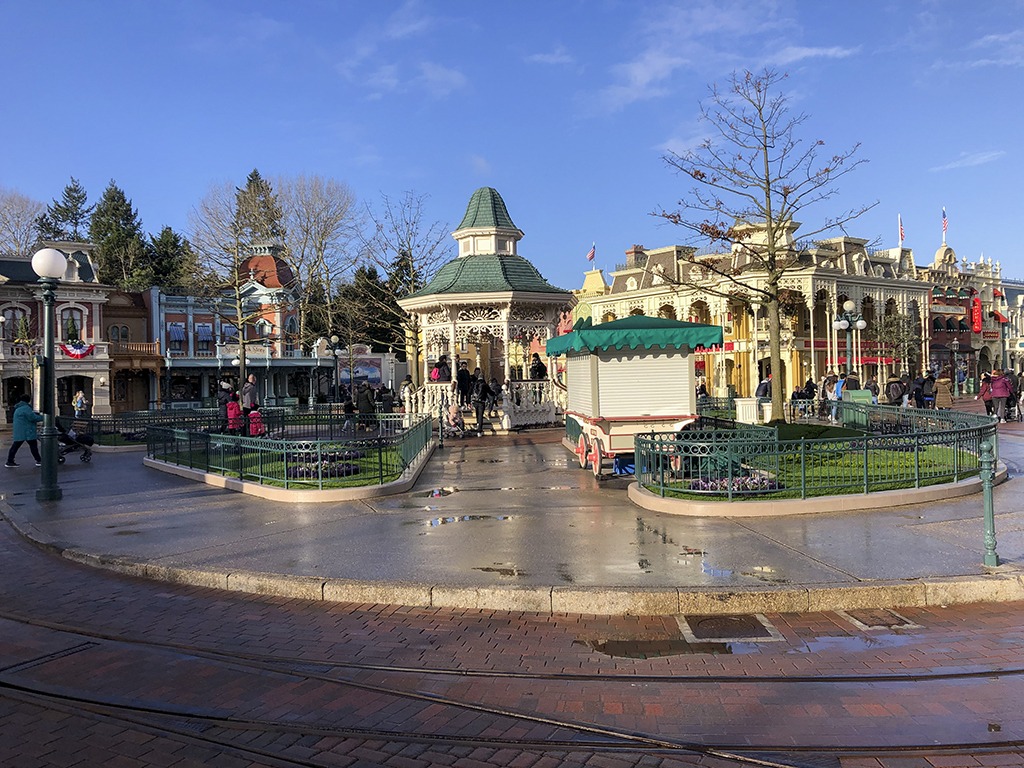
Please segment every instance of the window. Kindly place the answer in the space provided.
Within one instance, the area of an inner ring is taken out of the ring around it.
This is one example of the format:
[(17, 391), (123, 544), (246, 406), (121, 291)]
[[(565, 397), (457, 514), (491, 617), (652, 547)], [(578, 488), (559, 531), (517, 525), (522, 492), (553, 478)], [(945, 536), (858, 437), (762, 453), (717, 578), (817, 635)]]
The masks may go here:
[(81, 340), (84, 326), (83, 323), (83, 314), (82, 310), (75, 308), (66, 308), (61, 311), (61, 337), (67, 341), (77, 341)]
[(636, 290), (638, 286), (637, 280), (633, 277), (629, 277), (627, 281), (627, 290), (632, 291)]
[(169, 323), (168, 327), (169, 349), (173, 352), (178, 352), (182, 351), (182, 345), (185, 340), (185, 329), (183, 323)]
[(257, 322), (255, 327), (257, 338), (261, 339), (265, 339), (269, 337), (271, 332), (271, 325), (265, 320), (262, 319)]
[(2, 330), (3, 338), (9, 340), (28, 340), (31, 336), (27, 314), (24, 309), (11, 306), (4, 308), (1, 315), (4, 319)]
[(292, 351), (297, 348), (298, 340), (298, 324), (295, 316), (289, 316), (285, 322), (285, 338), (287, 351)]
[(214, 342), (213, 334), (213, 327), (211, 323), (196, 324), (197, 342), (197, 351), (202, 352), (211, 352), (211, 344)]
[(221, 333), (224, 343), (238, 343), (238, 330), (235, 325), (228, 323), (222, 324)]
[(130, 337), (129, 328), (126, 326), (121, 326), (121, 341), (125, 342), (129, 341)]
[(113, 325), (108, 332), (108, 337), (109, 341), (114, 342), (120, 342), (120, 334), (119, 327)]

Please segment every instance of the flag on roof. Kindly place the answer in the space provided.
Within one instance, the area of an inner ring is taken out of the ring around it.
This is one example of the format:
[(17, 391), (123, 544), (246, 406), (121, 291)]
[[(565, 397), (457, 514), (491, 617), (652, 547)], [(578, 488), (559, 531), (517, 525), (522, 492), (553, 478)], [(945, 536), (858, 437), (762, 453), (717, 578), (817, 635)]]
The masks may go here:
[(899, 239), (900, 246), (903, 244), (904, 238), (904, 229), (902, 223), (901, 216), (902, 215), (898, 214)]
[(943, 206), (942, 213), (942, 224), (943, 234), (945, 235), (947, 231), (948, 224), (947, 219), (945, 208)]
[(594, 261), (596, 254), (596, 241), (592, 246), (592, 247), (587, 254), (588, 261)]

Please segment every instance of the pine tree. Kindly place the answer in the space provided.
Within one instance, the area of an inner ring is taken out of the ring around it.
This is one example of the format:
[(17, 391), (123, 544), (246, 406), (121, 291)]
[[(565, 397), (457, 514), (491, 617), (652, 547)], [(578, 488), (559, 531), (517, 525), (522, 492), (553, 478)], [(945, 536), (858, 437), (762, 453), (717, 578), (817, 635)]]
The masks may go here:
[(283, 242), (285, 234), (283, 222), (284, 215), (280, 204), (269, 182), (262, 178), (257, 169), (253, 169), (247, 179), (245, 187), (238, 189), (236, 197), (237, 207), (236, 224), (239, 228), (241, 238), (249, 243), (270, 242)]
[(16, 331), (16, 340), (22, 342), (30, 342), (33, 338), (29, 319), (27, 315), (22, 315), (19, 319)]
[(170, 226), (165, 226), (158, 236), (150, 236), (150, 251), (151, 285), (163, 287), (181, 287), (196, 271), (196, 258), (188, 240), (177, 233)]
[(89, 227), (89, 239), (96, 245), (99, 264), (99, 278), (101, 282), (130, 290), (138, 287), (140, 281), (145, 282), (144, 272), (149, 260), (141, 222), (136, 211), (123, 191), (111, 180), (100, 201), (94, 208)]
[(61, 240), (80, 241), (85, 237), (87, 224), (95, 206), (86, 206), (87, 193), (78, 180), (71, 176), (71, 182), (64, 188), (60, 202), (55, 199), (47, 208), (45, 213), (37, 219), (36, 226), (40, 240)]

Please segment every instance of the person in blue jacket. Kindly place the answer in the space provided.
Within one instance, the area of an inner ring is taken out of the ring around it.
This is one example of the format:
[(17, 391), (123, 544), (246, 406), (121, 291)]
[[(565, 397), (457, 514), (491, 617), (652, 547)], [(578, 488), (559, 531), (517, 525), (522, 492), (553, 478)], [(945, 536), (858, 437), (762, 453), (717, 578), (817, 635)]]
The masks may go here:
[(27, 442), (38, 467), (42, 464), (37, 442), (38, 434), (36, 425), (43, 421), (43, 416), (33, 411), (30, 404), (30, 395), (22, 395), (14, 410), (13, 417), (13, 442), (7, 457), (6, 467), (11, 468), (19, 466), (15, 463), (15, 456), (23, 443)]

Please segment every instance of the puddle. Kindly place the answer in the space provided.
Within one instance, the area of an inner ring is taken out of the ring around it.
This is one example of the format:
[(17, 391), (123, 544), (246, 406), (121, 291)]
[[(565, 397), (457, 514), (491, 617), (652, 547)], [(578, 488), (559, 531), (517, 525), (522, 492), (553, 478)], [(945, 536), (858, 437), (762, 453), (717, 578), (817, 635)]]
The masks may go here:
[[(460, 516), (453, 516), (439, 517), (424, 521), (417, 520), (403, 521), (402, 525), (413, 525), (427, 527), (438, 527), (443, 525), (464, 522), (487, 520), (491, 520), (504, 521), (514, 519), (512, 515), (502, 515), (498, 516), (484, 515), (464, 515)], [(436, 509), (431, 506), (426, 509)]]
[(478, 459), (477, 461), (480, 463), (487, 463), (491, 464), (500, 463), (504, 463), (504, 460), (491, 458), (492, 459)]
[(801, 654), (825, 652), (851, 652), (875, 650), (880, 648), (904, 646), (920, 642), (919, 638), (912, 634), (896, 634), (877, 634), (822, 636), (803, 640), (803, 647), (793, 647), (785, 653), (790, 654)]
[(433, 498), (447, 496), (457, 492), (460, 489), (453, 487), (444, 487), (439, 489), (434, 489), (427, 491), (414, 493), (410, 495), (414, 498)]
[(500, 563), (495, 563), (494, 567), (476, 567), (472, 569), (487, 573), (496, 573), (502, 576), (509, 577), (514, 577), (527, 576), (527, 573), (510, 564)]
[(662, 639), (642, 640), (574, 640), (573, 645), (584, 645), (597, 652), (615, 658), (648, 659), (668, 656), (701, 654), (718, 655), (733, 655), (733, 644), (716, 642), (700, 643), (691, 643), (680, 637), (667, 637)]

